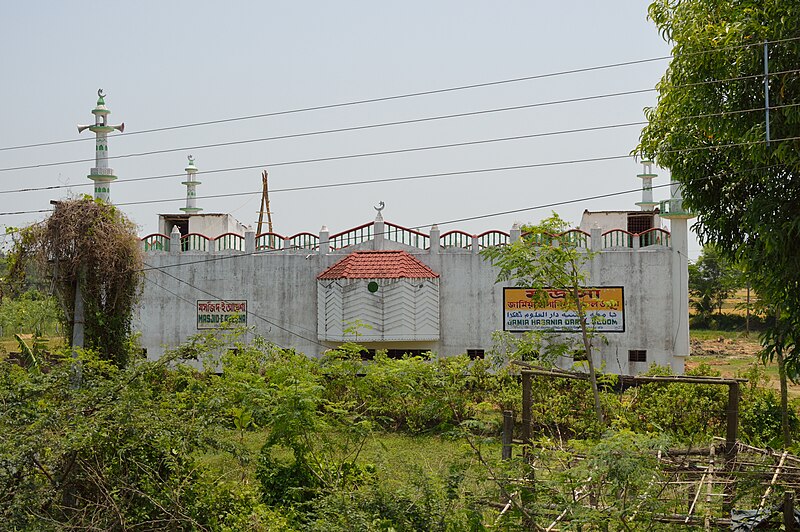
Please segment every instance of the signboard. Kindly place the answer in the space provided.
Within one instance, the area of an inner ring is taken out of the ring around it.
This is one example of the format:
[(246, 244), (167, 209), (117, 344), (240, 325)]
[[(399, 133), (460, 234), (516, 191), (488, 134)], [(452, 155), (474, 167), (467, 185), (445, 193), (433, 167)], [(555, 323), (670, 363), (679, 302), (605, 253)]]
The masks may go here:
[[(504, 288), (503, 298), (504, 312), (504, 330), (512, 332), (541, 331), (564, 332), (580, 332), (580, 323), (573, 299), (567, 290), (562, 289), (546, 288), (540, 290), (524, 288)], [(579, 292), (580, 301), (585, 312), (589, 326), (595, 331), (604, 333), (625, 332), (624, 309), (624, 294), (622, 285), (611, 287), (584, 287)]]
[(247, 326), (247, 300), (197, 300), (197, 329), (211, 329), (220, 327), (224, 322), (235, 326), (240, 325)]

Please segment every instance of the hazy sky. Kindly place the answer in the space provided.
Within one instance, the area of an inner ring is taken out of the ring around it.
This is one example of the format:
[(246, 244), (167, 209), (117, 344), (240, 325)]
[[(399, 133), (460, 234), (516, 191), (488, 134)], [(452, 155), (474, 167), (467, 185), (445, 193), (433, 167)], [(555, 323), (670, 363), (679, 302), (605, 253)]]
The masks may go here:
[[(426, 231), (431, 223), (475, 233), (541, 219), (551, 212), (549, 208), (454, 223), (449, 221), (638, 188), (640, 166), (629, 158), (298, 191), (291, 188), (628, 155), (636, 145), (641, 125), (403, 153), (303, 163), (297, 161), (643, 122), (643, 108), (655, 104), (655, 91), (465, 117), (217, 147), (200, 146), (518, 106), (653, 88), (667, 66), (667, 60), (387, 101), (142, 134), (144, 130), (462, 86), (667, 56), (669, 48), (646, 17), (647, 3), (630, 0), (534, 2), (457, 1), (355, 2), (192, 2), (5, 2), (0, 10), (1, 67), (0, 149), (41, 142), (83, 139), (73, 143), (0, 151), (0, 212), (48, 209), (50, 200), (92, 192), (88, 162), (8, 171), (14, 167), (94, 158), (93, 133), (77, 134), (76, 125), (92, 123), (97, 89), (103, 87), (113, 123), (125, 122), (125, 135), (109, 139), (110, 157), (165, 150), (172, 152), (111, 159), (118, 180), (112, 186), (112, 199), (139, 225), (142, 236), (157, 230), (157, 213), (175, 213), (186, 203), (182, 176), (129, 182), (125, 180), (182, 173), (190, 153), (201, 171), (198, 204), (207, 212), (229, 212), (246, 224), (256, 224), (263, 168), (269, 171), (275, 231), (287, 235), (328, 226), (332, 234), (374, 219), (373, 205), (385, 201), (384, 219)], [(630, 209), (640, 193), (555, 207), (562, 216), (577, 225), (583, 210)], [(0, 226), (20, 226), (46, 216), (42, 212), (0, 216)], [(12, 194), (4, 191), (57, 185), (72, 187)], [(216, 199), (201, 196), (232, 193), (250, 194)], [(669, 175), (662, 170), (654, 185), (667, 184)], [(667, 189), (658, 189), (656, 199), (665, 199)], [(248, 170), (211, 172), (252, 165)]]

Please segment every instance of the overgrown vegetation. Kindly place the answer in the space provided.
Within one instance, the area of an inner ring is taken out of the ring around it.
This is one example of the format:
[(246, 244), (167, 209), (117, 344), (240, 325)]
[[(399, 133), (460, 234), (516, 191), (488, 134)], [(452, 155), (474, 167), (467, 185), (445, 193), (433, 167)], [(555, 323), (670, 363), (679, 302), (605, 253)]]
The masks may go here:
[[(658, 87), (658, 105), (645, 111), (648, 121), (636, 152), (670, 170), (673, 179), (681, 183), (686, 206), (699, 216), (694, 228), (703, 244), (713, 244), (723, 258), (741, 266), (775, 321), (761, 335), (766, 360), (777, 362), (781, 376), (782, 404), (786, 410), (786, 379), (800, 380), (800, 248), (796, 245), (800, 232), (797, 207), (799, 159), (796, 140), (800, 134), (800, 81), (792, 74), (800, 65), (800, 41), (796, 38), (800, 29), (800, 4), (793, 0), (758, 1), (686, 0), (675, 2), (660, 0), (650, 3), (649, 15), (665, 38), (673, 47), (672, 60)], [(791, 433), (784, 422), (785, 445), (789, 445)], [(770, 109), (768, 116), (749, 110)]]
[(482, 256), (490, 260), (499, 270), (497, 282), (514, 281), (517, 286), (533, 289), (532, 297), (546, 304), (545, 288), (555, 288), (565, 290), (566, 294), (564, 310), (574, 311), (579, 322), (582, 353), (588, 367), (589, 379), (598, 423), (603, 424), (603, 412), (599, 394), (597, 373), (593, 353), (594, 328), (579, 293), (586, 287), (588, 275), (584, 266), (591, 257), (591, 251), (581, 248), (576, 240), (565, 238), (551, 246), (552, 241), (571, 227), (555, 213), (538, 224), (523, 227), (524, 237), (505, 246), (490, 246), (481, 251)]
[(127, 344), (130, 338), (132, 313), (140, 291), (142, 260), (141, 249), (134, 224), (112, 205), (86, 198), (58, 201), (50, 218), (43, 222), (26, 227), (14, 233), (14, 246), (8, 258), (8, 272), (4, 292), (21, 295), (32, 279), (50, 279), (61, 308), (60, 316), (65, 337), (71, 343), (73, 336), (76, 290), (80, 289), (84, 307), (85, 347), (96, 350), (103, 357), (122, 367), (127, 363)]
[[(658, 497), (647, 496), (654, 480), (665, 477), (655, 456), (668, 445), (704, 445), (724, 432), (725, 393), (713, 385), (653, 384), (620, 392), (611, 387), (600, 390), (607, 427), (598, 426), (588, 382), (540, 379), (534, 384), (534, 468), (519, 456), (501, 463), (498, 443), (502, 409), (520, 410), (520, 381), (512, 361), (524, 355), (501, 344), (486, 360), (469, 360), (466, 356), (426, 361), (414, 356), (396, 360), (379, 353), (374, 362), (362, 363), (359, 345), (348, 344), (317, 361), (259, 340), (244, 346), (235, 331), (226, 337), (200, 336), (156, 362), (134, 359), (124, 369), (88, 351), (79, 352), (84, 375), (81, 388), (71, 383), (71, 352), (40, 370), (0, 362), (0, 519), (7, 528), (23, 530), (101, 529), (288, 530), (517, 530), (526, 522), (553, 519), (551, 508), (569, 509), (571, 526), (606, 523), (611, 529), (650, 525), (650, 515), (667, 510)], [(742, 400), (743, 440), (760, 446), (781, 436), (775, 420), (776, 394), (759, 386), (760, 376), (755, 375)], [(397, 446), (395, 434), (428, 439), (428, 452), (411, 463), (380, 460), (381, 445)], [(181, 357), (189, 354), (205, 364), (205, 370), (183, 364)], [(694, 373), (709, 375), (710, 369), (702, 366)]]

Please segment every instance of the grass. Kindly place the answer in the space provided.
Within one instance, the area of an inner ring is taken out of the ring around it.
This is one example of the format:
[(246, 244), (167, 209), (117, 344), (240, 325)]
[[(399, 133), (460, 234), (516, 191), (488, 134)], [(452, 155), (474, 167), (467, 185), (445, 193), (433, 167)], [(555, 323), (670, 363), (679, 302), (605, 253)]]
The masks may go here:
[[(757, 334), (746, 335), (740, 332), (709, 330), (690, 330), (691, 339), (700, 342), (700, 348), (708, 354), (688, 357), (686, 361), (687, 369), (703, 363), (707, 364), (721, 373), (725, 377), (732, 377), (744, 374), (754, 365), (760, 366), (769, 378), (768, 387), (779, 390), (778, 368), (776, 363), (763, 364), (759, 355), (760, 345)], [(788, 388), (790, 398), (800, 398), (800, 384), (794, 384), (790, 382)]]
[[(4, 355), (11, 352), (19, 352), (20, 350), (17, 340), (12, 336), (8, 337), (0, 337), (0, 355)], [(60, 336), (54, 336), (50, 337), (45, 337), (48, 349), (53, 350), (58, 349), (63, 346), (63, 338)], [(25, 334), (21, 337), (30, 345), (33, 336), (29, 334)]]
[(738, 340), (751, 343), (758, 344), (758, 333), (751, 333), (748, 336), (745, 332), (737, 331), (728, 331), (705, 329), (690, 329), (690, 339), (697, 340), (715, 340), (721, 338), (729, 340)]
[[(374, 432), (366, 441), (358, 459), (358, 463), (375, 465), (382, 479), (393, 487), (407, 486), (412, 478), (422, 475), (434, 478), (445, 478), (452, 465), (462, 463), (466, 458), (471, 461), (470, 468), (478, 478), (485, 478), (486, 474), (481, 465), (477, 463), (473, 452), (463, 440), (437, 435)], [(227, 452), (218, 452), (206, 453), (198, 458), (200, 465), (207, 466), (218, 475), (220, 480), (235, 482), (256, 483), (255, 472), (259, 452), (267, 438), (267, 430), (244, 432), (244, 445), (250, 454), (241, 462)], [(494, 460), (500, 456), (501, 447), (498, 441), (482, 444), (482, 451), (488, 459)], [(227, 435), (231, 442), (239, 442), (240, 434), (232, 429)], [(276, 457), (291, 460), (290, 451), (286, 450), (285, 455)]]

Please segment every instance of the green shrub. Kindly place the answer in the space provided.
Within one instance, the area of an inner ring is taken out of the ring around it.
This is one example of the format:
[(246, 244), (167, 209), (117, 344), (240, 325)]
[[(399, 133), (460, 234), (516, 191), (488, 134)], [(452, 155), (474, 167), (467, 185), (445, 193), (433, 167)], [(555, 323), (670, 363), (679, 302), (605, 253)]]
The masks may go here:
[[(723, 436), (726, 420), (727, 386), (683, 383), (648, 383), (627, 390), (621, 400), (624, 408), (618, 420), (620, 427), (626, 427), (637, 432), (662, 432), (684, 442), (709, 440), (713, 436)], [(686, 376), (720, 376), (706, 364), (702, 364), (697, 368), (686, 372)], [(669, 368), (654, 367), (646, 374), (651, 375), (670, 375)]]

